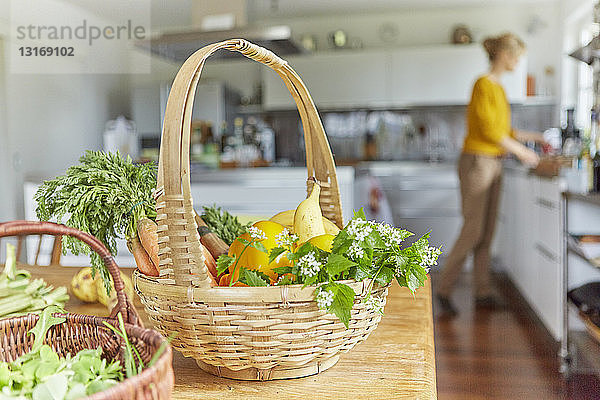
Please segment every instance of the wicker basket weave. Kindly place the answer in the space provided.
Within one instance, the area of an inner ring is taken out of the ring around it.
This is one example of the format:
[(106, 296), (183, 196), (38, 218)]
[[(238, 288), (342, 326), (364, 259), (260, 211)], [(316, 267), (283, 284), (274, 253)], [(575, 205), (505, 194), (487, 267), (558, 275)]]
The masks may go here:
[[(158, 332), (144, 328), (135, 309), (126, 295), (118, 268), (110, 253), (98, 239), (76, 229), (48, 222), (13, 221), (0, 224), (0, 237), (35, 234), (69, 235), (86, 243), (90, 248), (101, 256), (113, 279), (118, 301), (109, 318), (69, 313), (56, 315), (66, 318), (66, 322), (52, 327), (47, 334), (46, 341), (59, 355), (74, 354), (81, 350), (102, 348), (104, 357), (108, 359), (122, 359), (121, 340), (102, 323), (106, 320), (117, 327), (114, 317), (120, 312), (126, 322), (125, 326), (128, 337), (138, 350), (144, 362), (148, 363), (165, 340)], [(123, 381), (109, 389), (92, 395), (88, 399), (101, 400), (116, 399), (131, 400), (170, 399), (174, 383), (174, 377), (172, 367), (172, 349), (167, 345), (165, 350), (154, 365), (145, 369), (139, 374)], [(33, 314), (0, 320), (0, 361), (12, 361), (30, 350), (34, 340), (33, 335), (28, 335), (28, 331), (34, 327), (39, 317)]]
[[(218, 376), (249, 380), (266, 380), (299, 377), (318, 373), (334, 365), (342, 352), (346, 352), (365, 339), (378, 325), (381, 315), (367, 307), (357, 299), (352, 310), (349, 330), (336, 317), (319, 309), (313, 300), (314, 286), (303, 289), (301, 285), (262, 287), (210, 287), (207, 270), (202, 255), (190, 190), (189, 157), (191, 112), (196, 88), (206, 59), (217, 50), (224, 49), (238, 52), (273, 69), (281, 77), (295, 100), (303, 124), (308, 174), (321, 182), (320, 203), (323, 215), (342, 227), (342, 212), (335, 165), (323, 127), (313, 102), (301, 79), (287, 63), (272, 52), (241, 39), (233, 39), (204, 47), (193, 54), (182, 66), (173, 83), (167, 104), (161, 142), (157, 188), (157, 218), (159, 237), (160, 277), (154, 278), (134, 272), (134, 285), (155, 328), (164, 334), (179, 333), (171, 344), (186, 356), (194, 358), (202, 369)], [(365, 296), (369, 283), (349, 281), (357, 296)], [(372, 295), (385, 301), (388, 288), (375, 288)]]

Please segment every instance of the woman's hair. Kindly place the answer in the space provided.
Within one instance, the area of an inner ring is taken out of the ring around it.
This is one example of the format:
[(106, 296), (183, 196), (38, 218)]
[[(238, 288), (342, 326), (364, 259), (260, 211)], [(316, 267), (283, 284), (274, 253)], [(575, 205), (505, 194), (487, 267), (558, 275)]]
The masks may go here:
[(505, 33), (498, 36), (486, 38), (483, 42), (483, 46), (487, 53), (490, 61), (494, 61), (501, 51), (508, 51), (515, 55), (520, 56), (524, 51), (526, 47), (524, 42), (519, 37), (512, 33)]

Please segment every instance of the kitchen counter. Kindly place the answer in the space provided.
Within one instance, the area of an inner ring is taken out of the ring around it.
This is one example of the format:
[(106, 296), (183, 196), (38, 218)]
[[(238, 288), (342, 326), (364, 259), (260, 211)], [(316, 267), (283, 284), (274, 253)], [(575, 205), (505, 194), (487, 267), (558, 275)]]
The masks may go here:
[[(454, 242), (460, 230), (462, 219), (460, 207), (459, 182), (457, 170), (455, 162), (446, 162), (434, 163), (419, 161), (380, 161), (359, 164), (360, 172), (374, 178), (387, 200), (391, 209), (394, 225), (415, 233), (415, 239), (430, 231), (430, 239), (432, 244), (446, 248), (450, 248)], [(355, 198), (359, 198), (359, 194), (355, 192)]]
[(599, 206), (600, 206), (600, 193), (589, 193), (585, 194), (569, 192), (564, 192), (564, 196), (565, 196), (570, 200), (575, 200), (580, 201), (594, 205)]
[[(199, 369), (193, 359), (185, 358), (175, 350), (173, 364), (175, 378), (174, 399), (251, 399), (266, 398), (371, 399), (406, 398), (437, 399), (433, 330), (431, 287), (428, 279), (425, 287), (418, 290), (414, 298), (409, 290), (394, 283), (390, 289), (384, 316), (379, 326), (365, 342), (340, 357), (340, 361), (332, 368), (319, 374), (303, 378), (269, 382), (239, 381), (213, 376)], [(41, 277), (54, 286), (68, 284), (76, 270), (68, 267), (27, 267), (35, 277)], [(95, 315), (108, 315), (107, 311), (101, 304), (85, 304), (72, 296), (65, 308), (71, 312)], [(137, 296), (134, 303), (147, 327), (151, 325)], [(130, 274), (132, 269), (123, 269)]]

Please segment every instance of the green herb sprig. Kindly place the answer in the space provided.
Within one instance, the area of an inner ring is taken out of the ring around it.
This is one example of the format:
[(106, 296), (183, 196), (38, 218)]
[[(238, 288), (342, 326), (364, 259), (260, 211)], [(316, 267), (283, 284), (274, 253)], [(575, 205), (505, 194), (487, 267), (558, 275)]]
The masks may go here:
[[(136, 233), (136, 224), (139, 219), (145, 217), (156, 219), (155, 203), (152, 194), (156, 184), (156, 164), (134, 164), (130, 157), (124, 158), (118, 153), (107, 153), (99, 151), (88, 151), (79, 160), (80, 164), (68, 168), (65, 174), (44, 182), (37, 191), (34, 197), (38, 204), (36, 211), (39, 220), (50, 220), (54, 218), (58, 222), (91, 234), (103, 242), (114, 256), (117, 252), (116, 238), (132, 238)], [(65, 236), (63, 244), (74, 254), (90, 254), (93, 273), (100, 272), (109, 294), (110, 284), (109, 274), (98, 255), (77, 239)]]
[(218, 236), (228, 245), (231, 245), (238, 236), (246, 232), (249, 224), (245, 225), (239, 222), (238, 218), (232, 215), (228, 212), (216, 206), (208, 207), (203, 205), (203, 213), (201, 217), (203, 220), (211, 229)]
[[(232, 271), (231, 275), (232, 277), (239, 273), (239, 281), (250, 286), (268, 286), (269, 281), (267, 275), (250, 270), (239, 265), (239, 261), (248, 248), (252, 247), (264, 253), (268, 253), (268, 251), (260, 241), (266, 239), (266, 235), (259, 229), (255, 227), (250, 227), (248, 230), (250, 240), (238, 236), (235, 240), (242, 244), (244, 246), (239, 255), (227, 256), (229, 255), (222, 255), (218, 258), (217, 265), (217, 270), (218, 274), (222, 274), (228, 269)], [(230, 281), (229, 286), (233, 286), (236, 281), (232, 278)]]

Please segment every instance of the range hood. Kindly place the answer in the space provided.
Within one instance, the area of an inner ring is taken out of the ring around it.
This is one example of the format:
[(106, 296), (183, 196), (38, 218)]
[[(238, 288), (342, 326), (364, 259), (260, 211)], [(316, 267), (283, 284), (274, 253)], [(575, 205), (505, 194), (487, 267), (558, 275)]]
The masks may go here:
[(573, 57), (590, 65), (592, 65), (595, 60), (600, 59), (600, 36), (596, 36), (586, 45), (580, 48), (569, 54), (569, 56)]
[[(276, 54), (282, 56), (302, 53), (302, 47), (294, 42), (291, 37), (291, 29), (287, 26), (257, 27), (248, 26), (243, 28), (221, 31), (206, 31), (192, 30), (161, 34), (153, 37), (149, 40), (138, 42), (137, 45), (155, 54), (176, 62), (183, 62), (196, 50), (210, 44), (228, 39), (242, 38), (272, 51)], [(240, 53), (220, 50), (211, 58), (230, 59), (243, 57)]]

